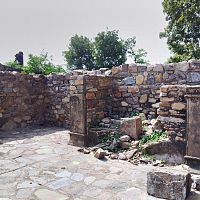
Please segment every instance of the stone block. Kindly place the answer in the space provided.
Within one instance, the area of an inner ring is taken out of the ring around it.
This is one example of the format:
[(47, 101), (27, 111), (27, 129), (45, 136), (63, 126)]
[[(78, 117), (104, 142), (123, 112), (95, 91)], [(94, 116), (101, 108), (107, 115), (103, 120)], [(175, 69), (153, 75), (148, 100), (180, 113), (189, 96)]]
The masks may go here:
[(172, 109), (175, 110), (182, 110), (186, 109), (186, 103), (183, 103), (179, 102), (177, 103), (173, 103), (172, 105)]
[(120, 67), (114, 67), (111, 69), (112, 75), (116, 75), (120, 73), (121, 71), (122, 73), (122, 68)]
[(155, 170), (147, 173), (147, 193), (157, 198), (159, 198), (171, 200), (185, 200), (188, 195), (190, 191), (191, 185), (191, 181), (190, 174), (186, 171), (178, 170), (174, 169), (168, 170), (170, 169), (164, 169), (160, 170)]
[(140, 75), (136, 76), (136, 84), (139, 85), (143, 84), (144, 80), (144, 76)]
[(120, 132), (124, 134), (129, 135), (131, 138), (138, 139), (139, 137), (142, 133), (142, 121), (140, 117), (138, 116), (134, 116), (136, 117), (128, 118), (122, 118), (120, 129)]
[(130, 64), (128, 68), (128, 72), (131, 73), (137, 73), (137, 65), (135, 64)]
[(138, 86), (128, 86), (128, 92), (131, 93), (135, 93), (139, 92), (139, 90)]
[(159, 64), (156, 64), (155, 66), (154, 64), (153, 71), (158, 72), (163, 72), (163, 66)]
[(125, 85), (131, 85), (135, 84), (135, 81), (133, 77), (127, 77), (122, 80)]
[(119, 89), (119, 92), (126, 92), (127, 90), (127, 86), (121, 86), (117, 89)]
[(188, 74), (187, 77), (187, 81), (190, 83), (196, 83), (200, 82), (200, 73), (198, 72), (192, 72)]
[(140, 96), (140, 98), (139, 102), (142, 103), (146, 103), (148, 99), (148, 95), (146, 94), (144, 94)]
[(123, 107), (127, 107), (128, 105), (129, 104), (124, 101), (122, 101), (121, 104)]

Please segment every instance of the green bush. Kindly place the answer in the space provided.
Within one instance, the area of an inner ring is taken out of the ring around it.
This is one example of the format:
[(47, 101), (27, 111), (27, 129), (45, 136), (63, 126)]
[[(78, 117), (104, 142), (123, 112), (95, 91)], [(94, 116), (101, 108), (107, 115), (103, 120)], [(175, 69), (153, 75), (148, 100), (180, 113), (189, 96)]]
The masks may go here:
[(154, 132), (150, 135), (146, 135), (142, 136), (140, 140), (139, 139), (140, 145), (142, 145), (149, 142), (156, 142), (164, 138), (167, 138), (167, 134), (164, 132), (160, 132), (156, 131)]
[(21, 69), (23, 73), (29, 74), (31, 73), (38, 74), (42, 74), (47, 75), (51, 73), (64, 73), (65, 71), (61, 66), (57, 66), (55, 65), (51, 62), (51, 58), (48, 57), (48, 53), (40, 53), (42, 54), (38, 55), (29, 54), (28, 59), (27, 66), (24, 66), (20, 65), (15, 61), (11, 61), (6, 63), (6, 65), (7, 65), (14, 68)]

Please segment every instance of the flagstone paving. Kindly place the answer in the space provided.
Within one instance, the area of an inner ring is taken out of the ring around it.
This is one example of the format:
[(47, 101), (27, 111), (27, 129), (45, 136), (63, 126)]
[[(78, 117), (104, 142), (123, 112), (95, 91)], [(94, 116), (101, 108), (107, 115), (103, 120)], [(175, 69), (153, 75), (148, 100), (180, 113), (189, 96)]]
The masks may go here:
[[(97, 159), (91, 154), (87, 155), (79, 153), (76, 147), (68, 145), (69, 138), (68, 131), (62, 129), (48, 128), (42, 129), (28, 130), (21, 132), (0, 133), (0, 135), (3, 139), (3, 143), (0, 147), (0, 200), (74, 200), (149, 200), (155, 200), (156, 198), (146, 195), (146, 173), (155, 167), (148, 165), (135, 166), (125, 161), (113, 160), (108, 159), (103, 161)], [(200, 197), (196, 192), (188, 199), (198, 200)]]

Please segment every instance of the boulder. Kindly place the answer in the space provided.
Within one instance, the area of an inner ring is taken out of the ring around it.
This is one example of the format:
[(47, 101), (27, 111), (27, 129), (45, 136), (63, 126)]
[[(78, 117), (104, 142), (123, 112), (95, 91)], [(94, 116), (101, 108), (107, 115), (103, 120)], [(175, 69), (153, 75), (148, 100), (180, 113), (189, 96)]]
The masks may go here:
[(191, 188), (191, 179), (190, 174), (186, 171), (177, 170), (173, 169), (164, 169), (156, 170), (147, 173), (147, 193), (157, 198), (159, 198), (171, 200), (185, 200), (189, 193)]
[(120, 132), (130, 136), (131, 138), (138, 139), (142, 133), (142, 121), (140, 117), (138, 116), (134, 116), (136, 117), (128, 118), (122, 118), (120, 129)]
[(130, 136), (128, 135), (124, 135), (122, 136), (118, 139), (122, 142), (128, 142), (130, 140)]
[(104, 159), (106, 155), (106, 152), (102, 149), (100, 148), (95, 152), (94, 157), (96, 157), (98, 159)]

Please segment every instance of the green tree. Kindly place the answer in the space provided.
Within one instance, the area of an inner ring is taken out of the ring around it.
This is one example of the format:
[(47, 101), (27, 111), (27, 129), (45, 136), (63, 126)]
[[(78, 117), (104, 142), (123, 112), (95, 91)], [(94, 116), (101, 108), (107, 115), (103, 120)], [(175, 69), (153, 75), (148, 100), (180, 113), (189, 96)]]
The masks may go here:
[(98, 34), (95, 38), (95, 43), (94, 41), (95, 47), (95, 55), (96, 65), (99, 67), (111, 67), (120, 65), (126, 62), (127, 58), (126, 56), (127, 50), (125, 43), (119, 36), (117, 31), (116, 30), (110, 31), (109, 30), (98, 33)]
[(28, 66), (26, 70), (25, 68), (25, 72), (28, 73), (43, 74), (47, 75), (51, 73), (56, 73), (65, 72), (65, 71), (61, 66), (57, 66), (52, 63), (52, 58), (50, 58), (48, 57), (48, 53), (40, 53), (42, 54), (38, 55), (29, 54), (28, 59), (28, 63), (27, 61)]
[(125, 41), (125, 45), (127, 49), (127, 55), (135, 62), (133, 63), (140, 64), (148, 64), (149, 62), (150, 61), (146, 60), (147, 52), (143, 49), (137, 49), (135, 48), (136, 44), (136, 37), (131, 37), (133, 38), (129, 38)]
[(69, 66), (73, 67), (71, 68), (82, 69), (84, 65), (89, 69), (90, 69), (94, 68), (94, 62), (93, 51), (94, 53), (93, 43), (88, 38), (83, 36), (78, 36), (77, 34), (71, 38), (68, 50), (63, 52), (65, 58)]
[(27, 66), (25, 66), (17, 65), (19, 64), (15, 61), (10, 61), (5, 64), (7, 65), (15, 68), (19, 68), (23, 70), (21, 71), (25, 73), (43, 74), (47, 75), (51, 73), (56, 73), (65, 72), (65, 71), (61, 66), (57, 66), (52, 63), (52, 59), (48, 57), (48, 53), (40, 53), (42, 54), (38, 55), (29, 54), (28, 59)]
[(167, 43), (172, 54), (172, 55), (168, 61), (171, 62), (177, 62), (192, 59), (200, 59), (200, 0), (164, 0), (162, 4), (163, 4), (164, 12), (166, 15), (166, 19), (168, 22), (168, 24), (164, 31), (159, 34), (162, 39), (163, 37), (167, 38)]

